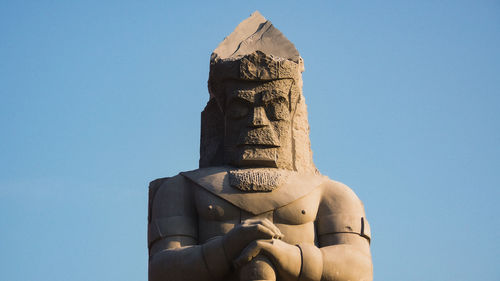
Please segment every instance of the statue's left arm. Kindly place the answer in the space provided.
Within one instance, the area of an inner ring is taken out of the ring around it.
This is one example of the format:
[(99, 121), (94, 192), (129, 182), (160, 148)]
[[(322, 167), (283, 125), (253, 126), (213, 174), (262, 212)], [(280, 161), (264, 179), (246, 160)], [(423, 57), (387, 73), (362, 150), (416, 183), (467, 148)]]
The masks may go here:
[(329, 181), (321, 186), (321, 198), (316, 221), (316, 229), (317, 245), (309, 243), (301, 243), (294, 245), (276, 239), (255, 241), (247, 247), (235, 262), (235, 266), (241, 266), (260, 254), (267, 256), (273, 263), (282, 280), (317, 281), (348, 281), (369, 281), (373, 279), (373, 274), (370, 247), (370, 228), (366, 219), (363, 204), (349, 187), (337, 182)]
[(367, 281), (373, 279), (373, 270), (370, 249), (370, 241), (371, 237), (370, 228), (365, 216), (364, 208), (362, 203), (353, 191), (345, 185), (339, 182), (329, 181), (324, 187), (323, 194), (317, 217), (317, 236), (322, 262), (312, 246), (307, 250), (302, 252), (309, 251), (311, 258), (307, 259), (307, 252), (303, 259), (303, 270), (318, 270), (318, 265), (322, 263), (321, 280), (360, 280)]

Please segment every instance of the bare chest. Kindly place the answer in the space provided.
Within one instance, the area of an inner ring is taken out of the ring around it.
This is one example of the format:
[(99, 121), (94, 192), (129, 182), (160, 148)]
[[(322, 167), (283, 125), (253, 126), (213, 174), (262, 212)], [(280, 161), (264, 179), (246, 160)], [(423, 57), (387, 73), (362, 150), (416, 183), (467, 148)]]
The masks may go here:
[(245, 220), (253, 218), (266, 218), (275, 224), (281, 231), (284, 235), (283, 241), (296, 244), (306, 242), (314, 243), (316, 239), (314, 224), (318, 209), (320, 198), (320, 191), (317, 189), (287, 205), (279, 207), (274, 210), (263, 213), (258, 215), (254, 215), (207, 191), (202, 188), (197, 188), (194, 193), (196, 210), (198, 215), (199, 233), (200, 242), (203, 242), (213, 237), (223, 235)]

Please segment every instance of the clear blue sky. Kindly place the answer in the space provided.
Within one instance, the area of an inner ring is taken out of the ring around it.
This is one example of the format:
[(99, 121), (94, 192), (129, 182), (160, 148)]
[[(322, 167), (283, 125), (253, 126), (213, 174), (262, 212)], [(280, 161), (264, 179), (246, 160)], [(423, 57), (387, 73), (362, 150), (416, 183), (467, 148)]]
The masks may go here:
[(305, 61), (304, 92), (308, 104), (314, 160), (321, 172), (350, 186), (364, 202), (373, 233), (372, 249), (376, 280), (500, 281), (500, 221), (498, 217), (500, 193), (500, 3), (496, 1), (241, 1), (209, 1), (174, 3), (166, 1), (0, 1), (0, 280), (12, 281), (41, 280), (53, 281), (66, 280), (147, 280), (146, 220), (147, 212), (147, 184), (151, 180), (198, 167), (200, 113), (208, 99), (206, 86), (210, 53), (237, 24), (257, 9), (296, 45)]

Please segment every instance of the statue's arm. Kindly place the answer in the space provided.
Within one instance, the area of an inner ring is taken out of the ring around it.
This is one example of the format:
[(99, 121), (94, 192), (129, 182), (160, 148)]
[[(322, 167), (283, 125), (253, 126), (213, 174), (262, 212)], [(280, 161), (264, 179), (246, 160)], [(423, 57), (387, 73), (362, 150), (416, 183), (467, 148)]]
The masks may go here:
[(150, 190), (148, 229), (149, 263), (149, 281), (190, 281), (194, 280), (205, 281), (213, 281), (222, 280), (230, 271), (231, 263), (250, 242), (261, 239), (270, 239), (279, 237), (282, 232), (267, 219), (247, 220), (237, 226), (223, 236), (214, 237), (201, 245), (198, 240), (198, 233), (204, 229), (198, 229), (198, 218), (193, 193), (195, 185), (179, 174), (174, 178), (162, 179), (152, 182)]
[(261, 254), (268, 257), (274, 265), (279, 275), (285, 280), (314, 281), (326, 280), (345, 281), (367, 281), (372, 280), (372, 266), (370, 250), (370, 231), (368, 223), (365, 218), (364, 208), (361, 202), (351, 189), (340, 183), (329, 181), (321, 186), (319, 207), (316, 219), (316, 233), (318, 241), (317, 245), (309, 243), (301, 243), (294, 245), (275, 239), (270, 241), (262, 240), (252, 242), (235, 261), (235, 265), (239, 267), (247, 263), (253, 258)]
[(229, 267), (228, 263), (225, 259), (220, 239), (215, 239), (203, 245), (198, 245), (198, 231), (197, 216), (192, 193), (192, 188), (183, 176), (178, 176), (153, 182), (150, 187), (148, 230), (149, 262), (149, 281), (163, 281), (170, 280), (174, 281), (195, 280), (206, 281), (219, 279), (218, 274), (226, 274)]
[[(304, 255), (316, 255), (316, 259), (322, 259), (321, 280), (373, 280), (373, 273), (370, 249), (370, 241), (371, 237), (369, 224), (366, 219), (363, 205), (353, 191), (348, 187), (340, 183), (332, 181), (325, 185), (316, 223), (318, 240), (321, 257), (311, 249), (306, 250)], [(306, 272), (310, 266), (311, 271), (319, 270), (317, 266), (307, 265), (315, 259), (313, 258), (308, 262), (306, 257), (304, 257), (304, 269)]]

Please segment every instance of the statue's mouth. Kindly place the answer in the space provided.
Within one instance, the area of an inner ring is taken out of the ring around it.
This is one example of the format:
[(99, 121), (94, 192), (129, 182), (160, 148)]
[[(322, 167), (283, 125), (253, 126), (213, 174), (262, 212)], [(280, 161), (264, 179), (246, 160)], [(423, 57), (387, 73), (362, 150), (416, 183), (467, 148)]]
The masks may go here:
[(280, 147), (280, 145), (260, 144), (262, 143), (243, 143), (236, 145), (241, 148), (249, 147), (253, 147), (257, 149), (261, 149), (276, 148)]
[(244, 145), (239, 145), (236, 150), (236, 158), (233, 158), (233, 164), (238, 166), (253, 167), (277, 167), (277, 154), (278, 152), (276, 148), (280, 146), (268, 145), (262, 145), (252, 144), (248, 145), (246, 144)]

